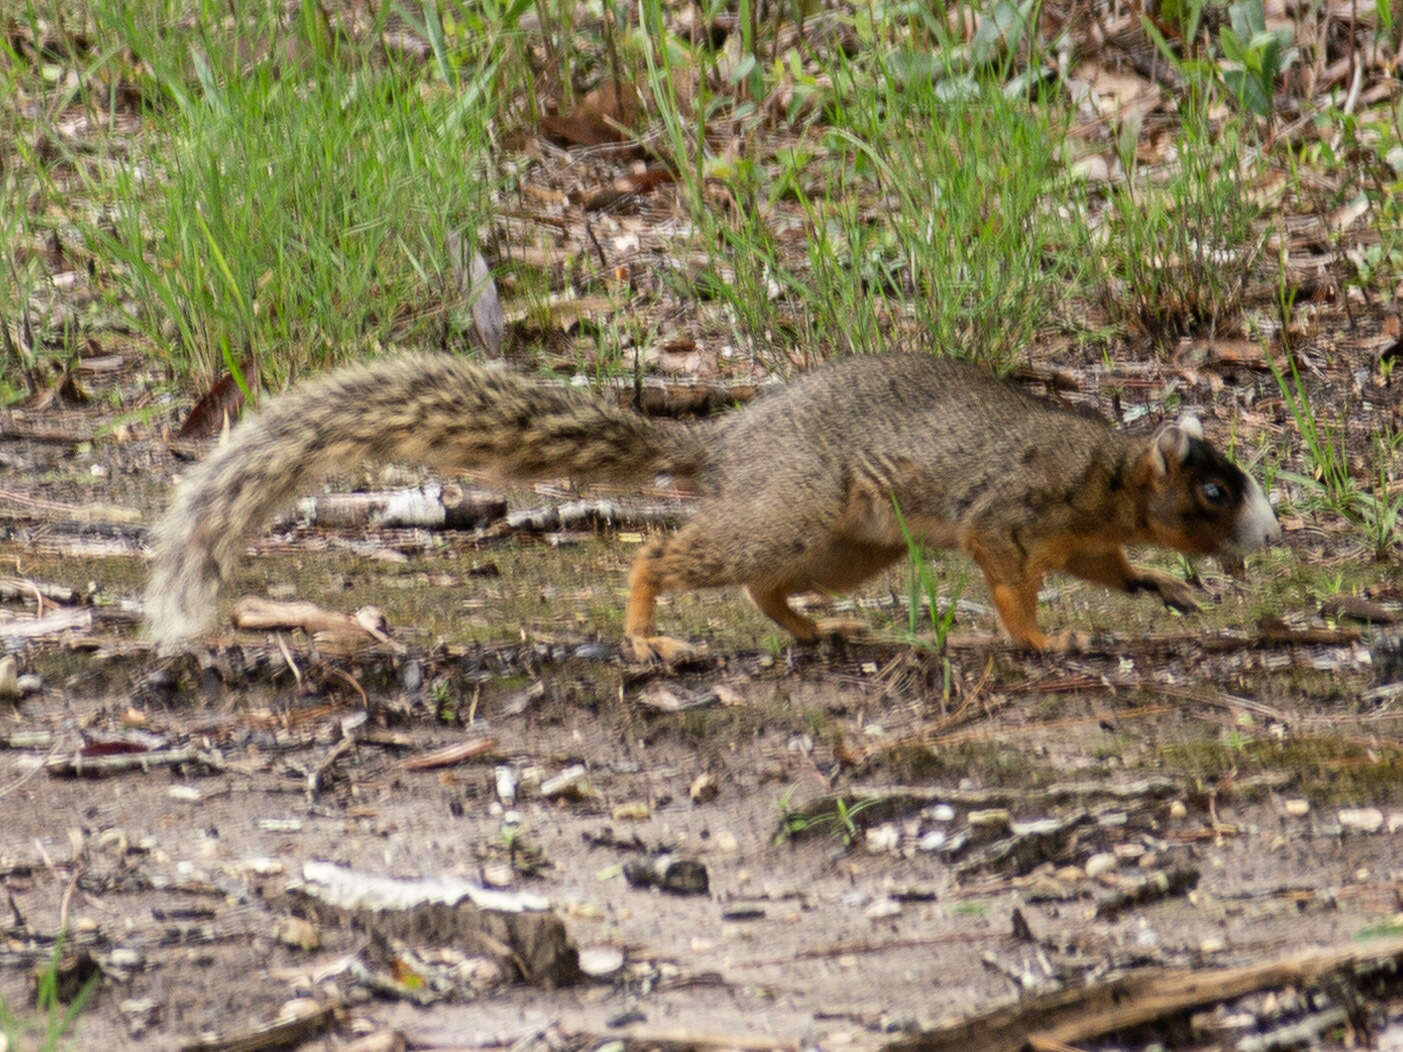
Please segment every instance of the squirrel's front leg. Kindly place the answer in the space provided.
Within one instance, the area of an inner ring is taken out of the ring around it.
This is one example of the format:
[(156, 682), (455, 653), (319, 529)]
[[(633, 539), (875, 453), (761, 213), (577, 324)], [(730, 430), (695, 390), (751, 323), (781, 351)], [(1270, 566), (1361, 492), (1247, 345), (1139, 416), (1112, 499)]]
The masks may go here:
[(1200, 608), (1196, 600), (1196, 590), (1189, 584), (1165, 573), (1134, 566), (1120, 548), (1108, 552), (1075, 555), (1065, 563), (1064, 569), (1077, 577), (1130, 593), (1145, 591), (1157, 594), (1168, 607), (1184, 613), (1197, 612)]
[(1013, 639), (1036, 650), (1048, 649), (1049, 638), (1039, 630), (1036, 620), (1037, 602), (1042, 575), (1029, 567), (1026, 562), (1001, 545), (990, 543), (986, 538), (976, 535), (968, 535), (961, 539), (961, 546), (976, 562), (984, 573), (989, 590), (1002, 624)]

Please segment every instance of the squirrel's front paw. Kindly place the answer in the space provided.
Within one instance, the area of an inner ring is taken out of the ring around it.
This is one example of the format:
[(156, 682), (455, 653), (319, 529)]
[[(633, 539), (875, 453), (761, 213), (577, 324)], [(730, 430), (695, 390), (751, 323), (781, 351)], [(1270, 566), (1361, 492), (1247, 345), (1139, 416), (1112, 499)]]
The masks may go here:
[(1152, 571), (1142, 571), (1139, 587), (1157, 593), (1168, 608), (1184, 613), (1194, 613), (1201, 609), (1197, 601), (1198, 589), (1172, 576)]

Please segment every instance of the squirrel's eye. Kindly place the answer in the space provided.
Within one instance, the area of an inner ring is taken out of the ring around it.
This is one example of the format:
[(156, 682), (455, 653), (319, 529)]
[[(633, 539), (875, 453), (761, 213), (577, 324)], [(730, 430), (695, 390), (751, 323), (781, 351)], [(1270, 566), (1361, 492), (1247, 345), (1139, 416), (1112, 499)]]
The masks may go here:
[(1225, 502), (1227, 498), (1226, 489), (1216, 482), (1209, 481), (1203, 483), (1200, 488), (1203, 498), (1209, 503), (1215, 505), (1219, 505)]

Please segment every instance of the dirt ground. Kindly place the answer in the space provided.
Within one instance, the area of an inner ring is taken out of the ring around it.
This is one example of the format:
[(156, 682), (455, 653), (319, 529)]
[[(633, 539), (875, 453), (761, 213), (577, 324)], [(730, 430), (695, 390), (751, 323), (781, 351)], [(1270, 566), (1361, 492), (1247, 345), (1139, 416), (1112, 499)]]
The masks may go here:
[[(289, 1003), (335, 1007), (306, 1031), (265, 1047), (342, 1048), (356, 1036), (398, 1030), (413, 1047), (882, 1047), (939, 1047), (931, 1028), (1059, 989), (1080, 990), (1153, 969), (1216, 970), (1298, 959), (1309, 949), (1364, 949), (1403, 930), (1397, 681), (1403, 678), (1397, 631), (1321, 615), (1322, 579), (1396, 612), (1397, 582), (1337, 533), (1295, 525), (1283, 548), (1254, 560), (1246, 583), (1202, 565), (1207, 612), (1173, 619), (1151, 603), (1058, 582), (1047, 594), (1044, 621), (1096, 630), (1086, 652), (1036, 658), (1003, 645), (978, 584), (970, 580), (945, 654), (905, 640), (904, 570), (869, 587), (857, 613), (873, 622), (872, 642), (799, 649), (776, 637), (738, 595), (681, 596), (662, 610), (662, 622), (709, 645), (696, 664), (670, 670), (627, 665), (615, 647), (624, 567), (641, 537), (627, 530), (539, 537), (282, 527), (260, 541), (235, 590), (308, 598), (345, 611), (373, 599), (402, 643), (337, 656), (297, 635), (227, 634), (176, 660), (156, 657), (134, 635), (144, 530), (183, 463), (156, 441), (72, 443), (57, 433), (95, 431), (99, 410), (47, 414), (48, 439), (15, 438), (0, 446), (0, 487), (30, 499), (5, 511), (0, 557), (20, 582), (12, 610), (80, 619), (61, 633), (6, 639), (21, 674), (39, 676), (38, 690), (0, 708), (0, 875), (7, 893), (0, 999), (25, 1018), (33, 975), (66, 925), (68, 954), (89, 954), (102, 975), (69, 1047), (216, 1048), (277, 1018)], [(480, 940), (416, 938), (383, 918), (310, 911), (297, 892), (317, 859), (381, 877), (456, 878), (544, 898), (591, 974), (520, 977), (519, 956)], [(1218, 1046), (1296, 1026), (1315, 1044), (1399, 1043), (1403, 1001), (1395, 984), (1291, 983), (1288, 967), (1224, 1006), (1207, 997), (1150, 1017), (1149, 1029), (1083, 1038), (1086, 1047)], [(700, 864), (707, 890), (692, 894), (631, 885), (624, 870), (663, 855), (681, 860), (692, 891)], [(415, 769), (436, 748), (481, 742), (481, 751)], [(958, 589), (965, 570), (954, 558), (935, 563), (947, 595)], [(582, 764), (571, 791), (546, 795), (550, 780)], [(136, 764), (114, 772), (92, 766), (125, 757)], [(24, 590), (53, 585), (41, 609)]]
[[(1312, 413), (1336, 422), (1352, 482), (1382, 499), (1398, 496), (1381, 458), (1403, 420), (1397, 288), (1365, 294), (1338, 234), (1365, 226), (1348, 197), (1291, 203), (1238, 328), (1164, 347), (1142, 332), (1092, 345), (1046, 327), (1022, 372), (1074, 381), (1062, 398), (1143, 427), (1194, 408), (1211, 437), (1258, 475), (1282, 511), (1283, 544), (1249, 559), (1246, 577), (1160, 555), (1147, 560), (1202, 586), (1204, 611), (1189, 616), (1057, 578), (1043, 595), (1041, 624), (1090, 632), (1080, 651), (1040, 656), (1013, 650), (1001, 636), (981, 581), (955, 556), (932, 561), (937, 592), (960, 601), (944, 648), (924, 615), (911, 633), (906, 568), (890, 570), (852, 600), (814, 599), (811, 608), (869, 621), (870, 640), (797, 648), (733, 591), (664, 598), (659, 628), (706, 645), (703, 657), (678, 669), (631, 665), (618, 653), (626, 569), (648, 528), (435, 531), (279, 524), (255, 541), (229, 594), (307, 600), (346, 614), (370, 603), (384, 612), (388, 640), (350, 650), (294, 632), (234, 632), (225, 603), (215, 633), (175, 658), (154, 654), (137, 633), (148, 528), (201, 447), (170, 439), (194, 398), (121, 323), (87, 319), (105, 280), (81, 239), (58, 222), (27, 251), (47, 267), (34, 310), (55, 339), (0, 422), (0, 1008), (18, 1018), (18, 1048), (44, 1047), (33, 987), (59, 948), (66, 995), (94, 976), (91, 999), (57, 1047), (77, 1049), (433, 1048), (574, 1049), (930, 1049), (1403, 1048), (1403, 594), (1396, 541), (1370, 536), (1320, 501), (1299, 423), (1261, 351), (1279, 325), (1281, 285), (1291, 283), (1290, 345)], [(640, 290), (693, 247), (663, 238), (681, 214), (670, 178), (595, 213), (575, 204), (632, 171), (607, 151), (533, 148), (520, 201), (554, 201), (545, 270), (581, 312), (619, 265)], [(731, 345), (734, 319), (689, 295), (616, 305), (658, 344), (636, 350), (647, 371), (753, 386), (764, 370)], [(512, 337), (513, 365), (565, 375), (629, 370), (559, 322)], [(370, 464), (332, 489), (395, 489), (420, 477)], [(563, 483), (509, 495), (514, 510), (568, 500)], [(1363, 106), (1396, 99), (1396, 66), (1366, 84)], [(1341, 94), (1359, 100), (1362, 67), (1330, 59)], [(552, 260), (594, 260), (602, 261), (592, 285)], [(803, 255), (802, 226), (776, 227), (775, 243)], [(464, 903), (465, 884), (501, 893), (484, 907)], [(1067, 25), (1096, 29), (1079, 4), (1067, 6)], [(1334, 36), (1355, 43), (1357, 4)], [(344, 878), (358, 897), (330, 897), (326, 881)], [(1114, 328), (1089, 306), (1083, 333)], [(795, 346), (784, 370), (820, 352)]]

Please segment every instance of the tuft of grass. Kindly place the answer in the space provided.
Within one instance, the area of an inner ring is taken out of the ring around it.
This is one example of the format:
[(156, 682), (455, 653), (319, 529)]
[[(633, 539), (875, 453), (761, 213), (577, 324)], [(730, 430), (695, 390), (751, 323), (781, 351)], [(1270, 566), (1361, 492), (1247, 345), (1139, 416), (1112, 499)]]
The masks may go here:
[(790, 787), (775, 804), (780, 812), (780, 828), (775, 837), (776, 846), (814, 832), (825, 831), (845, 847), (851, 847), (861, 834), (862, 827), (857, 820), (862, 813), (887, 802), (882, 798), (869, 798), (850, 804), (840, 796), (835, 798), (832, 810), (809, 812), (795, 808), (791, 802), (796, 787)]
[[(908, 553), (908, 641), (916, 645), (932, 647), (936, 652), (944, 652), (949, 632), (954, 624), (958, 602), (968, 579), (968, 568), (961, 574), (953, 595), (942, 601), (937, 583), (930, 568), (928, 555), (923, 544), (910, 532), (898, 502), (893, 496), (893, 506)], [(923, 613), (927, 614), (934, 639), (928, 643), (919, 633)], [(945, 664), (946, 680), (948, 685), (950, 670), (948, 660)]]
[[(1372, 490), (1360, 485), (1350, 468), (1346, 426), (1349, 413), (1342, 411), (1337, 422), (1325, 418), (1317, 412), (1302, 381), (1289, 346), (1284, 349), (1287, 366), (1285, 370), (1268, 350), (1266, 359), (1301, 438), (1309, 474), (1280, 470), (1279, 474), (1313, 496), (1315, 501), (1358, 527), (1371, 546), (1376, 557), (1382, 559), (1399, 541), (1399, 526), (1403, 519), (1403, 434), (1372, 434), (1374, 461)], [(1290, 314), (1289, 296), (1284, 291), (1280, 306), (1284, 317)], [(1282, 326), (1283, 340), (1289, 328)]]
[(1288, 348), (1286, 355), (1288, 370), (1283, 370), (1274, 355), (1266, 353), (1267, 361), (1302, 441), (1306, 463), (1312, 474), (1307, 476), (1281, 471), (1285, 478), (1314, 490), (1331, 507), (1342, 513), (1350, 506), (1357, 487), (1349, 469), (1343, 423), (1329, 421), (1318, 415), (1300, 378), (1294, 358)]
[[(644, 0), (641, 52), (653, 107), (663, 128), (662, 149), (672, 158), (704, 270), (697, 291), (727, 308), (741, 342), (769, 361), (791, 361), (797, 345), (806, 356), (869, 351), (892, 342), (980, 360), (1007, 369), (1082, 279), (1085, 255), (1071, 250), (1053, 203), (1062, 183), (1059, 150), (1071, 111), (1029, 101), (1026, 82), (1012, 77), (1003, 55), (1032, 11), (1010, 8), (1002, 40), (956, 41), (938, 18), (890, 25), (855, 15), (854, 27), (864, 45), (853, 58), (834, 48), (817, 76), (808, 73), (794, 52), (762, 68), (768, 92), (785, 83), (798, 135), (770, 153), (747, 149), (719, 154), (707, 134), (707, 117), (729, 100), (707, 86), (717, 79), (739, 75), (755, 94), (756, 61), (724, 74), (715, 55), (665, 33), (660, 0)], [(683, 70), (716, 73), (700, 78), (699, 92), (684, 105), (674, 85)], [(758, 138), (761, 118), (752, 103), (742, 103), (731, 114)], [(801, 255), (787, 248), (797, 241), (806, 247)]]
[(1283, 740), (1234, 731), (1220, 739), (1166, 744), (1158, 748), (1162, 767), (1208, 783), (1231, 771), (1241, 778), (1266, 771), (1289, 770), (1299, 778), (1298, 790), (1316, 801), (1334, 804), (1365, 803), (1374, 804), (1403, 798), (1403, 764), (1398, 750), (1390, 746), (1358, 743), (1326, 735), (1297, 735)]
[(1180, 107), (1181, 122), (1173, 150), (1173, 161), (1158, 171), (1148, 171), (1137, 163), (1133, 137), (1122, 138), (1120, 158), (1127, 177), (1109, 191), (1104, 249), (1109, 281), (1104, 289), (1104, 304), (1112, 319), (1140, 329), (1164, 347), (1185, 335), (1212, 335), (1236, 322), (1241, 312), (1246, 282), (1260, 258), (1266, 235), (1256, 228), (1259, 210), (1242, 191), (1252, 181), (1239, 120), (1216, 123), (1209, 118), (1209, 98), (1202, 91), (1191, 91)]
[[(0, 999), (0, 1034), (9, 1049), (32, 1048), (40, 1052), (56, 1052), (65, 1047), (79, 1017), (96, 991), (100, 977), (95, 976), (87, 981), (67, 1005), (60, 998), (59, 972), (64, 940), (61, 934), (56, 940), (49, 964), (38, 974), (35, 1002), (38, 1019), (29, 1020), (18, 1016)], [(20, 1043), (21, 1035), (36, 1035), (37, 1043)]]
[(390, 342), (444, 343), (454, 307), (447, 235), (459, 229), (476, 242), (495, 180), (489, 165), (489, 134), (502, 40), (525, 5), (504, 8), (480, 34), (466, 18), (450, 23), (430, 11), (431, 62), (405, 61), (383, 46), (387, 4), (363, 39), (353, 42), (330, 29), (314, 4), (286, 25), (277, 4), (251, 7), (231, 29), (224, 6), (205, 2), (183, 21), (178, 0), (146, 0), (141, 4), (95, 5), (98, 30), (123, 40), (146, 77), (146, 126), (137, 163), (117, 168), (108, 184), (89, 183), (90, 192), (108, 200), (105, 218), (84, 231), (102, 263), (123, 275), (117, 302), (131, 304), (132, 320), (177, 371), (203, 380), (251, 361), (271, 383)]

